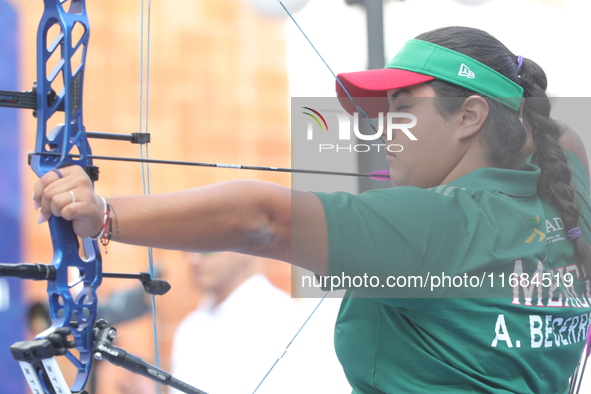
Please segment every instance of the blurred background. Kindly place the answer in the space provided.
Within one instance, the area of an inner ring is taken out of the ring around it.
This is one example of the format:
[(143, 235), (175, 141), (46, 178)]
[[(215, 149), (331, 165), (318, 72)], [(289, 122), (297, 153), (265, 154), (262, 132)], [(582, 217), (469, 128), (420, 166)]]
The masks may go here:
[[(283, 167), (290, 167), (290, 97), (334, 97), (334, 77), (276, 0), (189, 0), (149, 2), (104, 0), (87, 2), (91, 33), (87, 59), (84, 100), (86, 130), (116, 133), (138, 132), (142, 123), (152, 135), (150, 158)], [(591, 62), (589, 21), (591, 3), (585, 0), (306, 0), (283, 1), (334, 73), (366, 69), (371, 63), (367, 53), (382, 52), (386, 62), (401, 48), (404, 42), (425, 31), (452, 24), (483, 28), (504, 42), (515, 53), (533, 59), (547, 71), (550, 96), (576, 98), (576, 105), (588, 106), (591, 87), (586, 68)], [(26, 153), (33, 149), (36, 123), (30, 111), (0, 108), (0, 262), (50, 262), (52, 249), (46, 225), (38, 226), (30, 198), (36, 177), (26, 164)], [(30, 91), (35, 77), (35, 41), (37, 26), (43, 10), (42, 3), (0, 0), (0, 90)], [(13, 342), (35, 336), (26, 318), (31, 305), (46, 301), (45, 284), (0, 279), (0, 356), (0, 393), (26, 392), (18, 367), (7, 350)], [(157, 299), (158, 338), (163, 369), (168, 369), (173, 334), (182, 318), (195, 308), (201, 296), (195, 289), (189, 267), (182, 253), (154, 250), (154, 262), (161, 274), (174, 288), (165, 296)], [(209, 184), (230, 179), (259, 179), (290, 186), (289, 174), (151, 165), (151, 193), (159, 193)], [(105, 196), (143, 193), (140, 165), (101, 161), (97, 192)], [(133, 319), (118, 323), (117, 345), (153, 363), (154, 359), (151, 313), (136, 313)], [(139, 272), (148, 270), (147, 249), (111, 244), (108, 255), (102, 255), (105, 272)], [(146, 13), (148, 2), (151, 6), (150, 75), (143, 78), (149, 85), (149, 121), (140, 118), (140, 46), (142, 3)], [(97, 363), (95, 393), (125, 393), (121, 386), (130, 373), (105, 363)], [(275, 285), (288, 292), (292, 290), (290, 267), (284, 263), (260, 260), (263, 271)], [(374, 7), (376, 2), (383, 5), (383, 48), (368, 46), (368, 30), (377, 35), (375, 27), (368, 29), (366, 6)], [(93, 153), (110, 156), (139, 157), (138, 147), (129, 143), (92, 140)], [(113, 279), (103, 281), (99, 295), (103, 301), (137, 289), (137, 283)], [(572, 126), (582, 135), (588, 151), (591, 138), (583, 127), (589, 127), (583, 116)], [(322, 316), (330, 327), (337, 303)], [(330, 342), (330, 329), (318, 334)]]

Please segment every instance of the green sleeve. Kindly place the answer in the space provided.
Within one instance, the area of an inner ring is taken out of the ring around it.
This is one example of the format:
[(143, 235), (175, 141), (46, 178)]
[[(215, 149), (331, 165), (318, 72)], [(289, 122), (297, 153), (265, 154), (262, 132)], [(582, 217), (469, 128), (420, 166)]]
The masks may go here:
[[(424, 299), (441, 296), (441, 289), (431, 289), (430, 282), (434, 275), (449, 274), (459, 274), (463, 266), (469, 243), (474, 240), (476, 232), (490, 231), (492, 226), (468, 192), (452, 187), (448, 187), (439, 192), (411, 187), (398, 187), (371, 191), (356, 195), (341, 192), (328, 194), (317, 193), (324, 207), (327, 225), (329, 252), (329, 277), (339, 277), (342, 281), (340, 288), (352, 289), (356, 295), (384, 299), (390, 305), (407, 306), (411, 299), (416, 297)], [(398, 280), (406, 280), (406, 286), (390, 286)]]

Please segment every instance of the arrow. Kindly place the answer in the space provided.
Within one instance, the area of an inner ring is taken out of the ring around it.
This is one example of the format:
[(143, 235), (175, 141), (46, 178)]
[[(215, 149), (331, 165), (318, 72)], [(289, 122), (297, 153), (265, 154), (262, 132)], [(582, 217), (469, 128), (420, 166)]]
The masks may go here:
[[(372, 179), (385, 181), (390, 179), (388, 170), (380, 170), (369, 173), (356, 173), (328, 171), (299, 169), (275, 167), (256, 166), (233, 164), (199, 162), (180, 161), (153, 159), (133, 158), (92, 155), (87, 155), (87, 159), (97, 160), (118, 161), (140, 163), (160, 164), (201, 167), (235, 169), (261, 171), (267, 171), (293, 173), (328, 175), (350, 176), (357, 177), (368, 177)], [(38, 155), (43, 156), (60, 156), (60, 153), (46, 152), (29, 152), (29, 161), (32, 156)], [(75, 158), (79, 155), (71, 155), (69, 157)]]

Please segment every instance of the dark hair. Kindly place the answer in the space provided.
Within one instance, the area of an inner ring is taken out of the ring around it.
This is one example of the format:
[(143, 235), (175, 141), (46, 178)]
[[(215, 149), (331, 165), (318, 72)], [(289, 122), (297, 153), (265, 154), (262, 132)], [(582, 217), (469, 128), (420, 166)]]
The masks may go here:
[[(518, 73), (518, 58), (511, 51), (495, 38), (482, 30), (464, 27), (447, 27), (421, 34), (415, 38), (445, 47), (464, 54), (490, 67), (524, 88), (524, 99), (521, 110), (523, 123), (520, 119), (520, 113), (509, 108), (493, 99), (486, 97), (490, 110), (482, 130), (487, 146), (489, 160), (497, 167), (516, 169), (522, 168), (525, 158), (523, 148), (527, 139), (527, 130), (531, 133), (536, 148), (530, 161), (541, 168), (541, 175), (538, 181), (538, 195), (553, 204), (557, 208), (567, 230), (578, 226), (580, 215), (580, 206), (575, 202), (576, 189), (570, 184), (572, 174), (559, 140), (563, 131), (558, 123), (550, 117), (551, 104), (546, 94), (547, 79), (543, 69), (533, 61), (525, 58)], [(467, 97), (477, 93), (444, 81), (435, 79), (430, 83), (437, 96), (445, 99), (438, 101), (438, 108), (444, 115), (454, 113)], [(591, 279), (591, 246), (580, 236), (574, 240), (575, 251), (587, 277)]]

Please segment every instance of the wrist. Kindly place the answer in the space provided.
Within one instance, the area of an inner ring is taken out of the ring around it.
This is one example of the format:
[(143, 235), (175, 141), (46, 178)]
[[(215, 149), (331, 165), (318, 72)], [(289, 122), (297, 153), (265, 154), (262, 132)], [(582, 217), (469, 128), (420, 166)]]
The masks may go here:
[(99, 234), (93, 237), (90, 237), (91, 240), (95, 240), (102, 239), (102, 238), (105, 234), (106, 233), (109, 222), (109, 207), (106, 201), (103, 197), (100, 197), (103, 203), (102, 219), (100, 232), (97, 233)]

